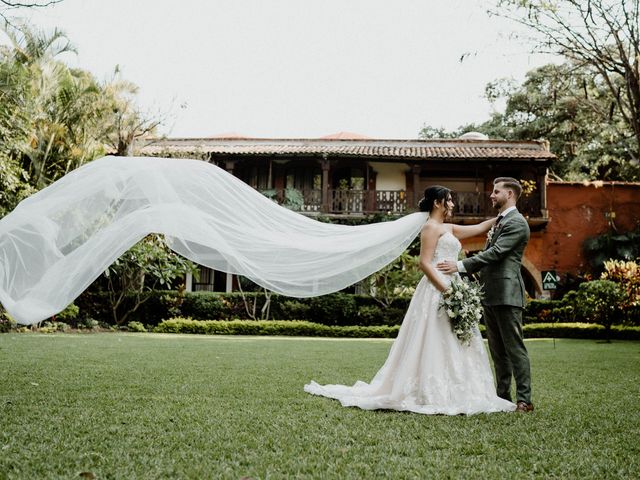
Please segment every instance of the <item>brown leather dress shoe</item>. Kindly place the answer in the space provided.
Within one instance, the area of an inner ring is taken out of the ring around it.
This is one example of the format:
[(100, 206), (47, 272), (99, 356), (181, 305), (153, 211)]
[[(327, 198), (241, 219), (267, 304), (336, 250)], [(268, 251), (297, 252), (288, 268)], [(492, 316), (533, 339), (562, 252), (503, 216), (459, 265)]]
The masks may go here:
[(518, 401), (517, 404), (516, 412), (521, 412), (526, 413), (531, 412), (535, 409), (534, 408), (533, 404), (529, 404), (523, 401)]

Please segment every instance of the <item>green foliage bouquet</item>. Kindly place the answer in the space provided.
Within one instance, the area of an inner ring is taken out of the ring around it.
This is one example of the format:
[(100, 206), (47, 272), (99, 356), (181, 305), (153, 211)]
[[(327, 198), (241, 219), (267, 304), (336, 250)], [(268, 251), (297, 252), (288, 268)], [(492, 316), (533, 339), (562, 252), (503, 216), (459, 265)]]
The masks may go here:
[(483, 310), (481, 302), (482, 294), (482, 286), (476, 281), (471, 281), (458, 277), (454, 277), (449, 288), (442, 295), (439, 307), (444, 310), (449, 318), (454, 333), (463, 344), (469, 345), (481, 318)]

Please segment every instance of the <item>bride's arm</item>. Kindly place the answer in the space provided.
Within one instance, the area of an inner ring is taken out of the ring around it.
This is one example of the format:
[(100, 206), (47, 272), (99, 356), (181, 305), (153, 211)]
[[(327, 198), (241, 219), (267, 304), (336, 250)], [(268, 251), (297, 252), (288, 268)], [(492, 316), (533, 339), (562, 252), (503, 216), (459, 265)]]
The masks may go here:
[(442, 281), (439, 273), (431, 263), (432, 262), (436, 246), (440, 233), (439, 229), (434, 225), (427, 224), (422, 229), (420, 237), (421, 242), (419, 266), (429, 280), (439, 291), (443, 292), (448, 288)]
[(495, 217), (478, 224), (472, 225), (460, 225), (452, 224), (452, 232), (454, 236), (461, 240), (467, 238), (483, 234), (489, 231), (490, 228), (494, 225), (496, 221), (496, 217)]

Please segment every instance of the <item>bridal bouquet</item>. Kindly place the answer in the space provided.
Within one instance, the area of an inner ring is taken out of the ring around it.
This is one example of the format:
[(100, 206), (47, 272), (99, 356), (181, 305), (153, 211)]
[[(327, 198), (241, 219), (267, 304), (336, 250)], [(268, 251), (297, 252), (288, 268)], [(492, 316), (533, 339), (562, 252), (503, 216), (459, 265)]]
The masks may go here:
[(455, 276), (449, 288), (443, 293), (440, 302), (440, 308), (444, 309), (450, 320), (453, 331), (459, 340), (465, 345), (469, 345), (473, 336), (473, 332), (477, 328), (482, 315), (483, 310), (481, 302), (482, 294), (482, 286), (476, 281), (471, 281)]

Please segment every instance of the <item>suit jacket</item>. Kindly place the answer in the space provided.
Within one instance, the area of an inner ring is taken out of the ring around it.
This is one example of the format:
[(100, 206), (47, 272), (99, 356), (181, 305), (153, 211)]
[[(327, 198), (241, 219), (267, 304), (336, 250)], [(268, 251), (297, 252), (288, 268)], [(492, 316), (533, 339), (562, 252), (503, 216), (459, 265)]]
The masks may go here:
[(488, 306), (505, 305), (519, 307), (525, 307), (525, 289), (521, 271), (522, 256), (530, 235), (529, 227), (525, 218), (516, 210), (512, 210), (500, 221), (484, 251), (462, 261), (467, 272), (472, 273), (480, 271), (480, 281), (484, 286), (484, 294), (483, 303)]

